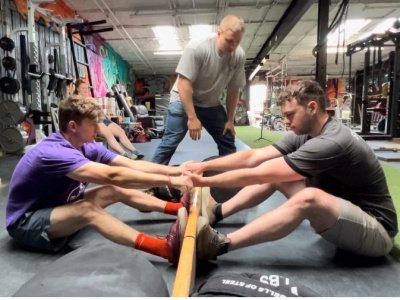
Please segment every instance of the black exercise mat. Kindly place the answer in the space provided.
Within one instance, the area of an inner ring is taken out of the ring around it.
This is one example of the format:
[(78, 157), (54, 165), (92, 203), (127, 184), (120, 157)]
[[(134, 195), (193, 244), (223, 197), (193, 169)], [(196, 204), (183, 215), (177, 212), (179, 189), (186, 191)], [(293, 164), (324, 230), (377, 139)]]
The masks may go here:
[(72, 297), (76, 296), (83, 297), (169, 297), (168, 289), (160, 273), (148, 260), (144, 258), (141, 252), (125, 247), (109, 243), (91, 243), (65, 255), (46, 267), (41, 269), (37, 274), (17, 291), (14, 296), (21, 297)]

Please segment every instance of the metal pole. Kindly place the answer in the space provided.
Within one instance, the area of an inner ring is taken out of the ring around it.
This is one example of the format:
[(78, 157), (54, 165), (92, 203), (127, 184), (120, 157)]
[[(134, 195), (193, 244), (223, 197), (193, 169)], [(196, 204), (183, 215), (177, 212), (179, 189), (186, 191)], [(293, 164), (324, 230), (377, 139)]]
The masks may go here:
[(363, 82), (362, 105), (361, 127), (361, 134), (365, 134), (370, 132), (370, 122), (367, 122), (367, 117), (368, 117), (367, 113), (368, 101), (368, 91), (370, 67), (369, 62), (370, 64), (370, 49), (369, 46), (367, 50), (365, 53), (364, 65)]
[(315, 79), (321, 86), (325, 91), (326, 85), (326, 76), (327, 72), (326, 68), (327, 64), (327, 37), (328, 31), (329, 9), (329, 1), (323, 0), (318, 0), (318, 29), (317, 34), (318, 32), (317, 42), (319, 47), (318, 48), (316, 63), (316, 75)]

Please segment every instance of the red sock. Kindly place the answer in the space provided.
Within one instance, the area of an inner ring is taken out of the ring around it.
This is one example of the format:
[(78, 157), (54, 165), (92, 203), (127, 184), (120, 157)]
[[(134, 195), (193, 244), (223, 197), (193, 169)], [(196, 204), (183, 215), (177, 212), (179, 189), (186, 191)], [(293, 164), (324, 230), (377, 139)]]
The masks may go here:
[(154, 255), (169, 259), (170, 255), (170, 250), (167, 243), (167, 240), (150, 236), (143, 233), (139, 233), (135, 242), (134, 248), (135, 248)]
[(166, 202), (166, 205), (164, 209), (164, 213), (172, 215), (177, 215), (178, 210), (183, 206), (181, 202), (174, 203), (176, 202)]

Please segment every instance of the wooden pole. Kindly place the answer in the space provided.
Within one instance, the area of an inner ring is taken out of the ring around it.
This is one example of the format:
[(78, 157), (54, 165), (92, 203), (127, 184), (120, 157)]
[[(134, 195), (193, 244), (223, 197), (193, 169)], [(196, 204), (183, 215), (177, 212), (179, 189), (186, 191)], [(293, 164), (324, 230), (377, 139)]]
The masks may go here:
[(197, 226), (197, 222), (201, 207), (201, 201), (206, 201), (206, 197), (208, 197), (210, 191), (209, 188), (195, 188), (191, 198), (191, 205), (184, 237), (179, 261), (177, 269), (176, 276), (171, 297), (188, 297), (194, 285), (196, 269), (196, 244)]

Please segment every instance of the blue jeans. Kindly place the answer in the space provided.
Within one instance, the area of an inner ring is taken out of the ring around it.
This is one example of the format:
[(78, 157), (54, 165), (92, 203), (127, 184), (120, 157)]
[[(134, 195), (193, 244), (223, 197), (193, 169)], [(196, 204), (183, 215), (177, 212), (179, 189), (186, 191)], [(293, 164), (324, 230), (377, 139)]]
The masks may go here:
[[(169, 104), (165, 131), (161, 142), (156, 150), (152, 160), (153, 162), (161, 164), (168, 165), (179, 144), (185, 136), (188, 130), (187, 124), (188, 120), (186, 113), (180, 100)], [(223, 131), (227, 120), (227, 115), (223, 105), (218, 105), (220, 106), (204, 108), (195, 106), (195, 110), (197, 117), (208, 132), (212, 136), (218, 147), (220, 157), (221, 156), (236, 152), (235, 139), (234, 135), (229, 132), (223, 135)]]

